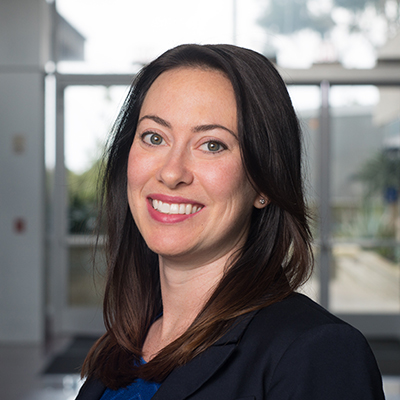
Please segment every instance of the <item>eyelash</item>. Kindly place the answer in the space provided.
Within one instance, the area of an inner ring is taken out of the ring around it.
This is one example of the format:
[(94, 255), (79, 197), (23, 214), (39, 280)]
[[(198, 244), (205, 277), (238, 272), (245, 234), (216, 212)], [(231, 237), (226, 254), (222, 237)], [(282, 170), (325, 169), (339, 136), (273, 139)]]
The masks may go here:
[[(162, 136), (159, 134), (155, 132), (145, 132), (145, 133), (141, 135), (142, 141), (146, 144), (150, 146), (158, 146), (162, 144), (165, 142)], [(158, 143), (151, 143), (151, 138), (152, 136), (156, 136), (160, 138), (162, 142)], [(149, 138), (148, 141), (145, 139)]]
[(211, 143), (217, 144), (217, 145), (221, 147), (221, 148), (215, 151), (209, 150), (202, 150), (208, 153), (212, 153), (216, 154), (221, 152), (227, 149), (227, 146), (223, 143), (217, 140), (209, 140), (205, 142), (200, 146), (200, 148)]
[[(208, 140), (200, 145), (200, 149), (203, 151), (207, 153), (212, 153), (217, 154), (227, 149), (227, 147), (225, 144), (218, 140)], [(150, 146), (158, 146), (162, 145), (165, 141), (161, 135), (155, 132), (146, 132), (141, 135), (142, 141), (146, 144)], [(218, 150), (214, 151), (207, 149), (201, 149), (201, 148), (206, 145), (210, 145), (208, 144), (212, 143), (216, 144), (221, 147)], [(161, 143), (152, 143), (151, 141), (151, 137), (152, 137), (155, 136), (161, 139)]]

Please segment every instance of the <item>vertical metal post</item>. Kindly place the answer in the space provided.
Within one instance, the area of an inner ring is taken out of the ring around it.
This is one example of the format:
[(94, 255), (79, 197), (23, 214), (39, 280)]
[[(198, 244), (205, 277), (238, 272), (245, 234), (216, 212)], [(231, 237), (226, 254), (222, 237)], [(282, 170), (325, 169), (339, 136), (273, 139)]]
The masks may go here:
[(320, 247), (319, 263), (320, 281), (320, 304), (326, 308), (329, 308), (329, 287), (330, 275), (331, 253), (331, 241), (330, 237), (331, 217), (330, 198), (331, 164), (330, 127), (329, 88), (330, 90), (329, 82), (323, 81), (320, 86), (321, 92), (320, 127), (319, 144), (319, 198), (320, 196), (319, 209)]
[(233, 20), (232, 41), (234, 45), (237, 45), (237, 0), (232, 0), (233, 2)]
[(54, 70), (53, 73), (57, 71), (57, 67), (59, 52), (59, 16), (57, 10), (56, 4), (56, 0), (47, 0), (49, 4), (51, 20), (50, 39), (50, 61), (52, 61)]
[(64, 158), (64, 88), (60, 87), (59, 77), (57, 72), (58, 54), (58, 26), (59, 20), (56, 5), (56, 0), (51, 0), (49, 4), (51, 15), (51, 60), (53, 63), (53, 69), (50, 74), (54, 77), (55, 125), (55, 162), (53, 176), (51, 199), (50, 257), (49, 282), (49, 301), (48, 314), (50, 325), (50, 334), (56, 334), (61, 332), (62, 328), (62, 314), (65, 301), (67, 280), (65, 280), (66, 258), (65, 241), (66, 213), (65, 209), (66, 205), (65, 177)]
[(51, 276), (51, 290), (52, 318), (54, 333), (58, 333), (62, 331), (63, 312), (66, 306), (68, 277), (67, 276), (67, 270), (68, 266), (67, 259), (68, 254), (66, 244), (67, 220), (67, 203), (66, 178), (64, 156), (64, 88), (56, 75), (56, 158), (54, 175), (53, 196), (53, 201), (52, 208), (53, 214), (52, 221), (53, 225), (51, 241), (52, 249)]

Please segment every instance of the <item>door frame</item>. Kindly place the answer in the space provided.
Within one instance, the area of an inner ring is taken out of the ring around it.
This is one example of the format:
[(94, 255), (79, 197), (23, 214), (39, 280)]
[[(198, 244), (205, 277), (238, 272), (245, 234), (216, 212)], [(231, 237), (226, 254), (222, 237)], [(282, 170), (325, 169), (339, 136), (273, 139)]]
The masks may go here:
[(104, 332), (104, 327), (102, 311), (99, 307), (73, 307), (68, 305), (68, 250), (70, 246), (84, 246), (95, 242), (94, 237), (89, 235), (68, 235), (67, 192), (65, 165), (65, 146), (64, 142), (65, 132), (65, 108), (64, 97), (66, 88), (70, 86), (112, 86), (117, 85), (130, 86), (134, 75), (119, 75), (115, 74), (91, 75), (65, 74), (55, 73), (56, 93), (55, 98), (56, 106), (55, 127), (55, 165), (53, 182), (52, 205), (52, 231), (50, 243), (51, 249), (50, 282), (50, 308), (51, 328), (53, 334), (100, 334)]
[[(67, 233), (67, 199), (64, 149), (64, 106), (64, 95), (66, 87), (75, 85), (86, 86), (94, 85), (103, 86), (121, 85), (130, 86), (134, 75), (108, 74), (96, 75), (56, 73), (56, 133), (55, 146), (56, 150), (52, 204), (52, 219), (53, 229), (50, 242), (51, 248), (50, 283), (50, 305), (52, 324), (52, 333), (57, 334), (71, 333), (76, 334), (101, 334), (104, 330), (101, 309), (94, 307), (69, 307), (67, 300), (68, 264), (68, 248), (71, 244), (71, 237)], [(349, 85), (400, 86), (400, 64), (384, 63), (371, 70), (347, 70), (338, 64), (318, 66), (309, 69), (299, 70), (278, 68), (287, 85), (317, 85), (321, 88), (320, 133), (319, 149), (320, 155), (319, 179), (321, 183), (318, 190), (321, 197), (320, 215), (325, 215), (321, 220), (320, 233), (319, 277), (320, 289), (319, 297), (321, 305), (329, 309), (329, 273), (333, 242), (330, 236), (330, 205), (329, 198), (330, 162), (326, 163), (330, 156), (330, 126), (329, 89), (334, 85)], [(387, 336), (400, 337), (400, 313), (392, 314), (378, 314), (340, 313), (338, 316), (358, 328), (367, 336)], [(72, 238), (75, 243), (91, 242), (92, 237)]]

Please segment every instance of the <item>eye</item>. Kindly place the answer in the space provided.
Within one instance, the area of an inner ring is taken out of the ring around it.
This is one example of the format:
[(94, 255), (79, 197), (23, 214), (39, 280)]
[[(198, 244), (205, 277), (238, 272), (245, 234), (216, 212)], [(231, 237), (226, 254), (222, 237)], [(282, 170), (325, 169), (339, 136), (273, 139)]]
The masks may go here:
[(142, 140), (146, 143), (150, 145), (154, 145), (155, 146), (163, 144), (164, 140), (160, 134), (151, 132), (149, 132), (142, 135)]
[(202, 144), (200, 147), (201, 150), (209, 152), (217, 153), (221, 151), (226, 149), (226, 147), (223, 143), (213, 140), (211, 140), (207, 142)]

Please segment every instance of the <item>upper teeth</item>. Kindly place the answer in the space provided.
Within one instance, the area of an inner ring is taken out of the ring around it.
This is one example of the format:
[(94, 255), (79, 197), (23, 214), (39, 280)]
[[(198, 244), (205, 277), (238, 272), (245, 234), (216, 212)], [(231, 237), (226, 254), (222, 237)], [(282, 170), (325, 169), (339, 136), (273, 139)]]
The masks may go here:
[(159, 200), (152, 200), (152, 205), (155, 210), (157, 210), (162, 213), (167, 214), (191, 214), (195, 213), (201, 209), (201, 206), (198, 206), (186, 203), (179, 204), (175, 203), (165, 203)]

